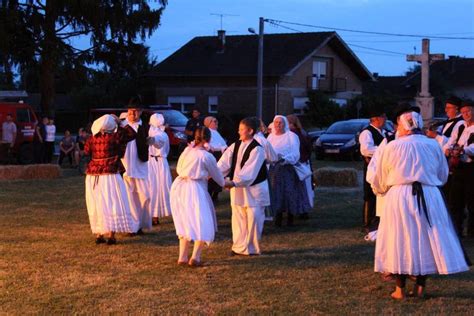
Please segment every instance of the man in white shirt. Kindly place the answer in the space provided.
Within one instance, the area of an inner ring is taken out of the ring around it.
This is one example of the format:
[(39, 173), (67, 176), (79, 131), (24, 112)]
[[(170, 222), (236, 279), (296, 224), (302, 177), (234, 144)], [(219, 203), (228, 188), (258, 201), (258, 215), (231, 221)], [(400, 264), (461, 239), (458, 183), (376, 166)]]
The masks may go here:
[(132, 98), (128, 105), (127, 118), (121, 122), (122, 127), (128, 125), (134, 129), (137, 134), (135, 139), (127, 143), (124, 155), (121, 161), (125, 169), (123, 176), (127, 191), (128, 198), (130, 202), (130, 207), (134, 220), (139, 223), (137, 234), (143, 234), (143, 229), (151, 229), (152, 225), (152, 217), (149, 211), (148, 205), (150, 201), (147, 179), (148, 179), (148, 145), (151, 144), (148, 140), (148, 134), (149, 126), (140, 119), (141, 112), (141, 107), (138, 99)]
[(12, 114), (9, 113), (6, 115), (6, 119), (4, 123), (3, 121), (2, 128), (2, 140), (1, 138), (2, 155), (4, 160), (7, 161), (12, 148), (13, 148), (16, 140), (17, 130), (17, 128), (13, 120)]
[(466, 207), (468, 211), (468, 236), (474, 237), (474, 106), (472, 101), (465, 101), (461, 104), (460, 111), (464, 121), (458, 129), (454, 129), (450, 138), (444, 147), (444, 151), (449, 160), (450, 171), (452, 171), (452, 182), (448, 199), (449, 208), (454, 224), (459, 236), (463, 235), (464, 211)]
[(366, 179), (368, 165), (378, 146), (386, 138), (386, 133), (383, 127), (386, 121), (386, 116), (383, 110), (373, 110), (370, 114), (370, 125), (364, 129), (359, 136), (360, 151), (364, 161), (364, 171), (363, 175), (364, 179), (364, 196), (363, 219), (364, 228), (367, 232), (376, 230), (378, 226), (378, 218), (376, 215), (376, 197)]
[(458, 111), (459, 106), (461, 106), (462, 100), (454, 96), (453, 96), (446, 100), (445, 107), (445, 112), (447, 116), (446, 120), (442, 122), (436, 130), (428, 129), (426, 133), (428, 137), (436, 139), (442, 148), (448, 141), (453, 131), (458, 129), (462, 122), (462, 117)]
[(258, 121), (254, 118), (245, 118), (240, 122), (239, 129), (239, 140), (227, 148), (217, 165), (223, 174), (229, 176), (226, 179), (225, 187), (230, 188), (232, 215), (232, 232), (233, 238), (232, 255), (257, 255), (261, 253), (259, 240), (260, 241), (265, 219), (264, 208), (270, 204), (269, 189), (267, 178), (267, 168), (265, 162), (265, 153), (263, 147), (254, 139), (254, 135), (258, 128)]

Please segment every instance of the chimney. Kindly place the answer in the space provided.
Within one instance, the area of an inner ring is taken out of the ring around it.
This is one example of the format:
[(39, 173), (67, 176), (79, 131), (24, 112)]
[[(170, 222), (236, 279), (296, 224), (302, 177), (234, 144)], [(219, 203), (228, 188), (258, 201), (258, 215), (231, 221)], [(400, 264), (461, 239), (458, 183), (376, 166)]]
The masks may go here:
[(218, 37), (218, 42), (219, 52), (222, 53), (224, 52), (225, 48), (225, 30), (219, 30), (217, 31)]

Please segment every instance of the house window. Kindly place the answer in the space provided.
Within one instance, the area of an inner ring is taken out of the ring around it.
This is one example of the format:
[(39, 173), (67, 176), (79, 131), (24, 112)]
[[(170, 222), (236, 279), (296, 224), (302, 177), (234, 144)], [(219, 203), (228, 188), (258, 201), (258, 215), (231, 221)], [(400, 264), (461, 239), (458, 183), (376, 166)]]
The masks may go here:
[(341, 107), (342, 107), (347, 105), (347, 101), (349, 100), (345, 99), (335, 98), (330, 98), (330, 100), (336, 103)]
[(303, 114), (304, 112), (304, 110), (307, 106), (307, 102), (310, 100), (306, 97), (294, 97), (293, 99), (293, 103), (294, 113), (297, 114)]
[(318, 89), (319, 87), (319, 81), (327, 78), (327, 62), (325, 61), (313, 61), (313, 68), (312, 73), (313, 71), (312, 78), (312, 89)]
[(218, 97), (216, 96), (209, 96), (208, 99), (208, 113), (217, 113), (218, 111)]
[(192, 110), (195, 106), (195, 97), (191, 96), (169, 96), (168, 99), (168, 105), (169, 105), (174, 109), (178, 110), (184, 113), (188, 113), (192, 111)]

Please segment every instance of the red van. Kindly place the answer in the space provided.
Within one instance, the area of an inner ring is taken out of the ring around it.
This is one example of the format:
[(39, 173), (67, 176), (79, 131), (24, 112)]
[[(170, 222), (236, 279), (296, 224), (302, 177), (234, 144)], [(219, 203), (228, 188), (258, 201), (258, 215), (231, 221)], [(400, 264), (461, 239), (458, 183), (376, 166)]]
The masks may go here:
[[(35, 130), (38, 123), (37, 118), (33, 109), (30, 105), (20, 102), (4, 102), (0, 101), (0, 126), (1, 126), (6, 119), (7, 114), (12, 114), (13, 120), (17, 127), (17, 134), (15, 144), (13, 148), (12, 155), (16, 158), (19, 163), (24, 164), (33, 163), (34, 159), (33, 154), (33, 143), (32, 145)], [(0, 157), (0, 161), (5, 161), (7, 157)], [(0, 127), (0, 137), (2, 132)]]

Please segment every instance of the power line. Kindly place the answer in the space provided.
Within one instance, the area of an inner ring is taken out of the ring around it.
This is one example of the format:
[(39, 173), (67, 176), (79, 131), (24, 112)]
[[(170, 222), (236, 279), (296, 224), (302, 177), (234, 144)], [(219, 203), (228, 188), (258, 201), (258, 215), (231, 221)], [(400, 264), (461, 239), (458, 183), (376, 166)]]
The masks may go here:
[(430, 35), (411, 34), (393, 33), (382, 32), (368, 31), (349, 29), (341, 28), (336, 28), (332, 27), (322, 26), (293, 22), (278, 20), (270, 19), (266, 19), (268, 22), (276, 24), (285, 24), (301, 26), (313, 28), (332, 30), (348, 32), (368, 34), (383, 35), (383, 36), (406, 37), (426, 38), (441, 39), (447, 39), (470, 40), (474, 40), (474, 37), (454, 37)]
[[(369, 50), (373, 50), (373, 51), (391, 54), (402, 55), (404, 56), (408, 54), (404, 53), (386, 50), (363, 46), (355, 44), (353, 44), (350, 42), (345, 42), (348, 44), (351, 46), (352, 46)], [(279, 27), (300, 33), (304, 33), (300, 30), (299, 30), (276, 23), (273, 22), (273, 20), (270, 20), (269, 22), (272, 26)], [(392, 55), (387, 55), (390, 56), (394, 56)]]

